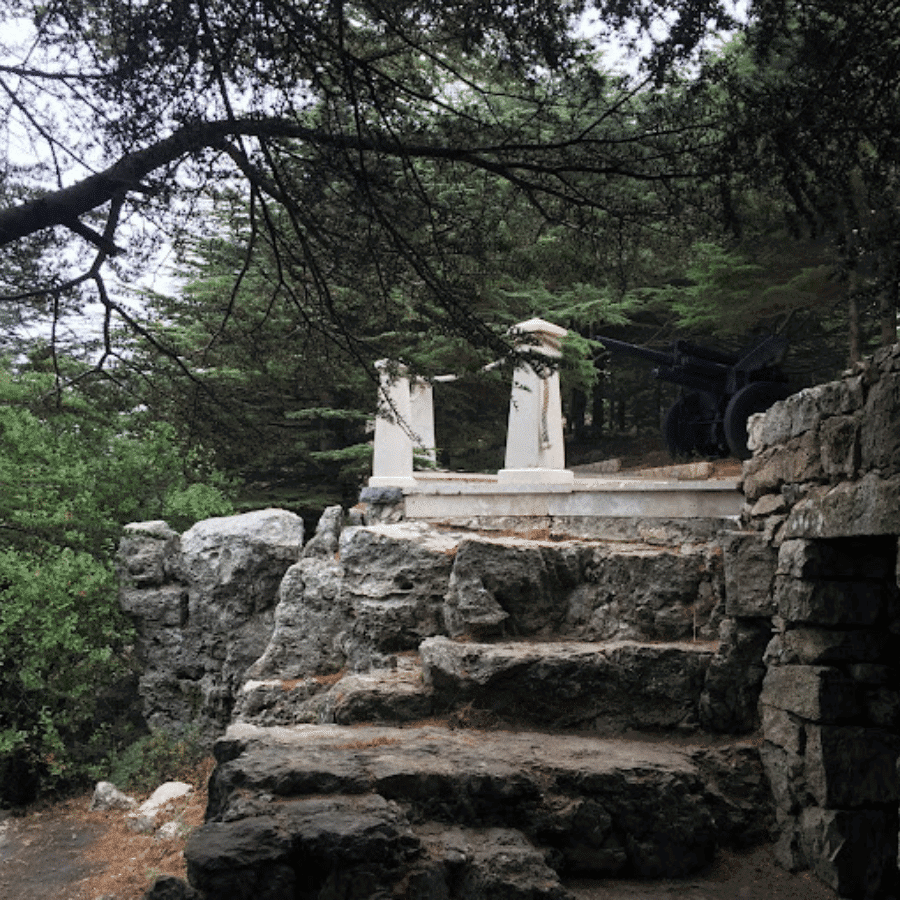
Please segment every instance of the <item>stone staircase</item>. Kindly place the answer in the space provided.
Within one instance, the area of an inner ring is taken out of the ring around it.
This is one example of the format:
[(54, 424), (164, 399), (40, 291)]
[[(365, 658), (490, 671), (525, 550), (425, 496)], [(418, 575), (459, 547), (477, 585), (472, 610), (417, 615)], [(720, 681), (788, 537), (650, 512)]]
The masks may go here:
[(265, 653), (250, 669), (235, 704), (231, 725), (216, 747), (207, 823), (193, 835), (186, 850), (190, 880), (207, 898), (413, 898), (417, 900), (527, 900), (572, 898), (567, 879), (684, 877), (710, 863), (719, 847), (741, 847), (768, 839), (771, 800), (753, 735), (717, 735), (710, 717), (711, 672), (723, 663), (717, 636), (726, 608), (720, 549), (715, 542), (684, 546), (531, 540), (443, 531), (407, 523), (348, 529), (342, 533), (324, 517), (319, 531), (282, 582), (272, 635)]

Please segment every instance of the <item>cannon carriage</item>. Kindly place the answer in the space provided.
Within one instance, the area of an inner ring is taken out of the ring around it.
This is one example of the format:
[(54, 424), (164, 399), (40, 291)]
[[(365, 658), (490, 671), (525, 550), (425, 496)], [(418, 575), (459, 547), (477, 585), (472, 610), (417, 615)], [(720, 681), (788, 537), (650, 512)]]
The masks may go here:
[(664, 416), (662, 428), (666, 446), (673, 457), (708, 456), (747, 458), (751, 455), (747, 445), (747, 421), (752, 414), (767, 410), (773, 403), (786, 397), (791, 392), (781, 368), (788, 343), (783, 336), (769, 335), (744, 351), (735, 353), (702, 346), (683, 340), (676, 341), (668, 351), (653, 350), (603, 336), (595, 338), (607, 351), (647, 360), (657, 364), (652, 374), (658, 379), (683, 386), (685, 390)]

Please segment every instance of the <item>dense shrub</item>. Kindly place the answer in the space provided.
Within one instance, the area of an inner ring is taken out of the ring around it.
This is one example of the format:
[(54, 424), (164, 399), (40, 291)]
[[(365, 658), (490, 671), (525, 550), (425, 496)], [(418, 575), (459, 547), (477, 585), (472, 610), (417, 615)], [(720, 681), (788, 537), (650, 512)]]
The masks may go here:
[(200, 456), (183, 452), (169, 427), (143, 421), (139, 414), (101, 413), (74, 397), (57, 397), (52, 408), (41, 408), (40, 399), (48, 384), (39, 376), (20, 378), (0, 373), (0, 800), (19, 802), (42, 790), (71, 786), (96, 774), (104, 756), (126, 737), (113, 724), (100, 721), (102, 701), (117, 680), (129, 677), (128, 650), (132, 630), (118, 608), (113, 558), (122, 525), (134, 520), (164, 518), (177, 528), (185, 528), (200, 518), (232, 512), (221, 478), (201, 465)]
[(182, 733), (176, 735), (164, 730), (157, 730), (136, 740), (124, 749), (113, 752), (110, 757), (105, 778), (124, 790), (139, 792), (149, 792), (167, 780), (178, 780), (191, 782), (200, 763), (208, 755), (207, 746), (201, 739), (200, 734), (187, 727)]

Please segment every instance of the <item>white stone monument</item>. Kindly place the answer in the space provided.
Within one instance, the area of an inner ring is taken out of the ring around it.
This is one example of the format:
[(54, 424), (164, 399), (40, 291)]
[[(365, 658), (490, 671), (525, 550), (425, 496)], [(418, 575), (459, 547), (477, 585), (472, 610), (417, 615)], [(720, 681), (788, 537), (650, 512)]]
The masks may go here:
[[(514, 373), (509, 413), (505, 465), (498, 473), (498, 483), (559, 484), (573, 484), (574, 474), (565, 469), (565, 458), (559, 376), (556, 367), (538, 367), (539, 371), (523, 360)], [(538, 318), (515, 325), (514, 331), (529, 338), (528, 343), (523, 342), (523, 351), (545, 357), (551, 363), (561, 358), (560, 342), (568, 330)]]
[(373, 473), (368, 482), (370, 487), (415, 487), (413, 468), (412, 413), (409, 379), (404, 365), (385, 360), (379, 360), (374, 364), (380, 375), (379, 396), (374, 438)]
[(418, 455), (427, 467), (436, 465), (436, 445), (435, 438), (433, 388), (430, 382), (420, 379), (413, 379), (410, 389), (411, 421), (412, 435), (414, 439), (413, 455)]

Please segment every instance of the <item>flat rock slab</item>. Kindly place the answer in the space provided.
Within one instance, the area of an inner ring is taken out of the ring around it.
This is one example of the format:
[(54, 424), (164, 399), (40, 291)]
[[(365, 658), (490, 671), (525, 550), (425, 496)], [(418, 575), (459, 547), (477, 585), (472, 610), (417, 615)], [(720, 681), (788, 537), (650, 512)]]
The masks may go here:
[(311, 677), (289, 680), (275, 679), (245, 682), (239, 694), (232, 720), (261, 726), (334, 723), (344, 725), (365, 722), (388, 722), (394, 724), (425, 719), (433, 714), (432, 690), (423, 682), (422, 671), (416, 658), (406, 657), (395, 658), (396, 668), (374, 669), (368, 672), (346, 674), (336, 679)]
[(608, 732), (625, 728), (668, 728), (695, 723), (705, 674), (719, 644), (682, 642), (646, 643), (630, 640), (595, 642), (560, 641), (556, 642), (523, 641), (496, 643), (457, 642), (441, 637), (427, 639), (420, 647), (425, 682), (433, 687), (435, 709), (440, 712), (468, 703), (516, 721), (560, 728), (585, 728)]
[[(391, 829), (407, 823), (421, 845), (419, 858), (431, 858), (422, 829), (505, 829), (539, 850), (555, 871), (602, 876), (626, 872), (642, 877), (680, 876), (708, 864), (719, 842), (756, 830), (767, 818), (768, 800), (756, 752), (748, 746), (675, 748), (659, 743), (531, 732), (456, 730), (438, 726), (411, 727), (312, 725), (265, 728), (241, 724), (231, 726), (215, 749), (219, 764), (211, 780), (208, 814), (211, 836), (261, 826), (276, 814), (277, 845), (292, 859), (311, 851), (308, 839), (291, 833), (289, 807), (316, 798), (365, 798), (390, 810)], [(338, 865), (339, 850), (315, 851), (322, 865)], [(494, 877), (472, 873), (471, 877), (486, 884)]]

